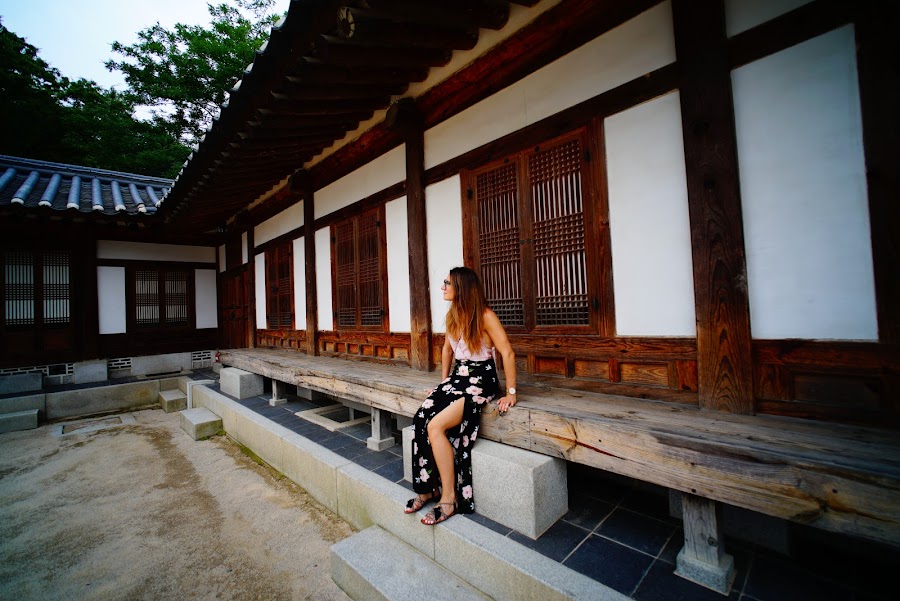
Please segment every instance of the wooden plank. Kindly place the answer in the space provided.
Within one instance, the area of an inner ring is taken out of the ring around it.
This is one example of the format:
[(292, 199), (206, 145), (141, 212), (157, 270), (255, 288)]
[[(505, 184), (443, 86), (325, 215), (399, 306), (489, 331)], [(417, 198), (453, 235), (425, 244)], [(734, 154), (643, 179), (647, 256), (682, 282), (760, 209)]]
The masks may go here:
[[(763, 416), (703, 412), (689, 407), (643, 402), (626, 397), (524, 386), (516, 409), (501, 417), (493, 404), (485, 408), (482, 417), (482, 437), (602, 469), (695, 495), (822, 528), (895, 545), (900, 543), (900, 441), (895, 431)], [(295, 352), (244, 349), (222, 353), (222, 363), (408, 416), (418, 409), (426, 389), (435, 385), (435, 376), (412, 369), (301, 355)]]
[(742, 215), (740, 202), (733, 107), (727, 51), (723, 0), (673, 0), (676, 51), (682, 76), (680, 91), (691, 231), (695, 296), (696, 300), (698, 381), (700, 406), (705, 409), (748, 414), (754, 411), (750, 343), (751, 339)]

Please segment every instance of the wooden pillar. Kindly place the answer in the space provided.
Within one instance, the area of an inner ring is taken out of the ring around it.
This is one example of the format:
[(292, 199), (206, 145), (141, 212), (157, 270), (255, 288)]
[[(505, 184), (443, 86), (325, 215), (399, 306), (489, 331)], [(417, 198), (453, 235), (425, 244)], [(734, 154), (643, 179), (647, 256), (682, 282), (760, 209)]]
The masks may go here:
[(685, 544), (676, 559), (676, 574), (725, 595), (729, 594), (735, 575), (733, 557), (725, 553), (723, 537), (718, 523), (717, 502), (686, 493), (681, 495)]
[(424, 127), (421, 115), (412, 99), (404, 98), (390, 107), (386, 121), (388, 126), (397, 130), (404, 138), (406, 155), (406, 179), (408, 234), (411, 329), (410, 359), (413, 369), (428, 372), (431, 368), (431, 352), (432, 336), (426, 219), (424, 161)]
[(900, 174), (896, 154), (897, 141), (900, 137), (900, 119), (897, 114), (897, 108), (900, 104), (900, 72), (897, 67), (897, 58), (900, 54), (900, 44), (895, 31), (900, 11), (895, 3), (864, 2), (856, 28), (858, 65), (872, 243), (879, 338), (881, 343), (900, 344), (900, 232)]
[(697, 330), (697, 364), (700, 407), (750, 415), (754, 410), (749, 304), (730, 73), (728, 61), (723, 0), (673, 0), (673, 11), (676, 49), (680, 79), (680, 95), (691, 230)]
[(78, 285), (70, 293), (78, 295), (78, 302), (71, 304), (74, 308), (73, 316), (80, 313), (80, 324), (76, 336), (80, 350), (77, 358), (84, 360), (99, 358), (99, 307), (97, 265), (97, 244), (95, 228), (89, 226), (80, 241), (74, 254), (73, 272), (78, 272), (71, 280)]
[(247, 251), (248, 256), (247, 273), (247, 288), (246, 292), (247, 296), (248, 318), (246, 322), (248, 348), (256, 348), (256, 325), (255, 266), (254, 233), (253, 228), (249, 227), (247, 231)]
[(371, 407), (371, 428), (372, 434), (367, 440), (367, 448), (376, 451), (381, 451), (394, 446), (395, 442), (393, 437), (392, 418), (390, 411)]
[(318, 328), (317, 290), (316, 264), (314, 194), (311, 177), (307, 171), (301, 170), (294, 174), (291, 183), (292, 188), (300, 193), (303, 201), (304, 223), (304, 244), (306, 312), (306, 346), (305, 351), (308, 356), (314, 356), (318, 354), (317, 336)]

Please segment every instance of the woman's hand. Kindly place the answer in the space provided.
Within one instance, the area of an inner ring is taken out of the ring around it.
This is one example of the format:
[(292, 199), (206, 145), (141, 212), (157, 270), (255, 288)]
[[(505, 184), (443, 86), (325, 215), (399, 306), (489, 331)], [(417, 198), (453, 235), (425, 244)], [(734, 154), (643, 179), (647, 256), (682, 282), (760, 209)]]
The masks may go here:
[(504, 415), (508, 410), (516, 404), (517, 400), (516, 395), (512, 394), (508, 394), (498, 400), (498, 407), (500, 415)]

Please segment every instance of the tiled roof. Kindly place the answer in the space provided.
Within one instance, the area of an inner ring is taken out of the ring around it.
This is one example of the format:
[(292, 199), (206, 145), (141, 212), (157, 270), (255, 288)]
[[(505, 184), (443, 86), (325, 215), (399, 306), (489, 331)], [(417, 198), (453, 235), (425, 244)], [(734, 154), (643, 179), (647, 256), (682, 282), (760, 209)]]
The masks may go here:
[(0, 208), (9, 213), (17, 208), (113, 215), (135, 215), (140, 213), (153, 214), (171, 187), (173, 180), (127, 173), (0, 155)]

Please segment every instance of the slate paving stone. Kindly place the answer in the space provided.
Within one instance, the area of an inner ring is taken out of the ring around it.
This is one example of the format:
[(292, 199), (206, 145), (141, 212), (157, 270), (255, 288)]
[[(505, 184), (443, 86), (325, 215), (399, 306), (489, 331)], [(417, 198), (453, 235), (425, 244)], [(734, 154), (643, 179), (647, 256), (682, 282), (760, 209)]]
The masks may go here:
[[(367, 448), (365, 453), (358, 456), (354, 459), (355, 463), (365, 468), (373, 471), (391, 461), (391, 457), (388, 453), (373, 451)], [(402, 463), (401, 465), (401, 476), (402, 474)]]
[(636, 601), (722, 601), (726, 599), (734, 601), (741, 599), (741, 592), (733, 588), (728, 596), (698, 585), (676, 575), (672, 564), (655, 561), (639, 585), (633, 596)]
[(477, 513), (477, 502), (476, 504), (476, 513), (472, 514), (465, 514), (465, 517), (502, 535), (507, 536), (513, 532), (512, 528), (505, 526)]
[(773, 556), (757, 556), (754, 561), (744, 589), (746, 594), (760, 601), (779, 601), (788, 599), (792, 601), (852, 601), (852, 593), (846, 585), (827, 581), (794, 564), (789, 558), (777, 558)]
[(612, 513), (614, 506), (608, 502), (583, 496), (574, 497), (570, 496), (569, 505), (569, 511), (564, 515), (562, 519), (572, 524), (583, 528), (592, 532), (599, 524)]
[(392, 482), (396, 483), (403, 479), (404, 475), (403, 470), (403, 461), (396, 457), (392, 460), (390, 460), (372, 471)]
[(570, 568), (614, 589), (619, 592), (630, 596), (654, 561), (653, 557), (594, 534), (582, 543), (563, 564)]
[(562, 562), (585, 538), (590, 533), (586, 530), (567, 522), (558, 521), (536, 540), (514, 531), (508, 537), (558, 562)]
[(619, 507), (597, 528), (597, 533), (601, 535), (656, 557), (663, 549), (676, 529), (670, 524)]

